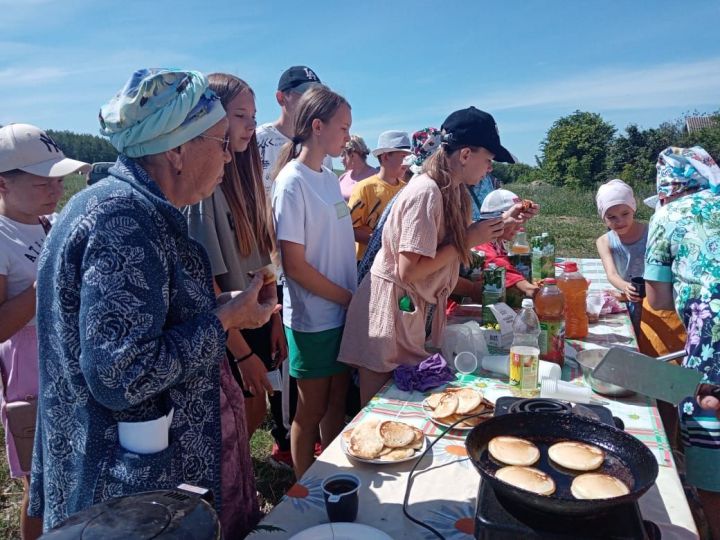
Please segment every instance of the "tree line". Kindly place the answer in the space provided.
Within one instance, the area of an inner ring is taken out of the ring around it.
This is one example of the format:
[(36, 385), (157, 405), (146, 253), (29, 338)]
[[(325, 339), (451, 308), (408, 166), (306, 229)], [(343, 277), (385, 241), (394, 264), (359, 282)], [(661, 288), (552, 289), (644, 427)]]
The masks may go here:
[(647, 188), (654, 185), (656, 172), (655, 166), (659, 152), (669, 146), (690, 147), (700, 144), (718, 162), (720, 157), (720, 110), (708, 116), (715, 122), (709, 122), (709, 126), (689, 132), (685, 129), (685, 118), (661, 124), (656, 128), (641, 129), (635, 124), (629, 124), (621, 134), (597, 113), (577, 111), (556, 121), (550, 128), (540, 146), (540, 153), (534, 166), (523, 164), (495, 164), (493, 173), (504, 183), (542, 181), (552, 185), (591, 188), (611, 178), (619, 178), (636, 188)]
[[(705, 148), (716, 160), (720, 162), (720, 110), (708, 116), (716, 121), (704, 129), (688, 132), (685, 128), (685, 119), (680, 119), (663, 123), (653, 128), (641, 129), (635, 124), (628, 125), (622, 133), (596, 113), (577, 111), (556, 121), (547, 132), (540, 146), (540, 153), (534, 165), (520, 163), (511, 165), (499, 163), (495, 164), (493, 174), (504, 183), (542, 181), (552, 185), (591, 188), (611, 178), (620, 178), (635, 188), (647, 188), (654, 185), (656, 160), (660, 151), (669, 146), (689, 147), (699, 145)], [(90, 163), (102, 161), (115, 161), (118, 153), (106, 139), (95, 135), (74, 133), (70, 131), (47, 131), (68, 157)]]

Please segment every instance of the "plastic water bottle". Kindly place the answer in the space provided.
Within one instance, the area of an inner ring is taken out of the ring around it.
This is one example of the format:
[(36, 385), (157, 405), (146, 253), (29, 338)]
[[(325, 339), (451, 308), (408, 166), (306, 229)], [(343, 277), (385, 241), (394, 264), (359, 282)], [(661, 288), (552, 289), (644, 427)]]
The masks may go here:
[(533, 300), (525, 298), (522, 302), (522, 310), (516, 315), (513, 325), (513, 341), (510, 349), (509, 362), (509, 384), (513, 394), (523, 397), (531, 397), (538, 394), (539, 346), (540, 323), (534, 310)]

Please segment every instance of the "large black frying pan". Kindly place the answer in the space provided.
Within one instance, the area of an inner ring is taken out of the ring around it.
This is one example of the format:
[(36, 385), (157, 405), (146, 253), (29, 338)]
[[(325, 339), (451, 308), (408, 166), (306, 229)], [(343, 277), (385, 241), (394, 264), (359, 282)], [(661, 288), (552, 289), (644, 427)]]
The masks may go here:
[[(653, 485), (658, 473), (657, 461), (652, 453), (641, 441), (612, 426), (576, 415), (539, 412), (526, 412), (503, 415), (489, 419), (472, 430), (466, 440), (466, 448), (474, 465), (484, 480), (490, 483), (498, 496), (533, 509), (554, 514), (580, 516), (599, 513), (619, 505), (635, 501)], [(570, 491), (570, 485), (574, 477), (583, 473), (563, 469), (549, 460), (548, 449), (552, 444), (565, 440), (572, 440), (592, 444), (604, 450), (607, 458), (601, 468), (591, 472), (600, 472), (612, 475), (623, 481), (631, 491), (627, 495), (609, 499), (581, 500), (573, 497)], [(495, 472), (504, 465), (491, 458), (487, 449), (490, 440), (500, 435), (520, 437), (532, 441), (540, 449), (541, 459), (533, 466), (551, 475), (556, 484), (556, 492), (549, 496), (538, 495), (518, 488), (496, 479)]]

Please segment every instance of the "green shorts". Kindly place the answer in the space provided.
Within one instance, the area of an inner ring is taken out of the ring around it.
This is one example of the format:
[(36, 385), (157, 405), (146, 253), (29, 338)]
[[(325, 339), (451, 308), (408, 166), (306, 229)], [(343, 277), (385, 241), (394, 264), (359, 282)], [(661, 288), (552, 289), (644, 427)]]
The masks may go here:
[(293, 330), (285, 326), (285, 333), (288, 345), (289, 372), (292, 377), (299, 379), (319, 378), (332, 376), (348, 370), (347, 366), (337, 361), (344, 327), (317, 332), (302, 332)]

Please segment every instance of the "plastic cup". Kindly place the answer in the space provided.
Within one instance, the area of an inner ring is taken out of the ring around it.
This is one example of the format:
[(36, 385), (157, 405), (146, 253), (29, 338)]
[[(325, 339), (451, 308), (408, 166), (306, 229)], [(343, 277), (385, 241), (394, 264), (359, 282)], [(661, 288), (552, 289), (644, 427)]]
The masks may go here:
[(591, 402), (592, 398), (592, 390), (588, 387), (580, 386), (567, 382), (555, 379), (543, 378), (541, 382), (541, 386), (540, 397), (545, 398), (556, 399), (578, 403), (586, 404)]
[(604, 305), (604, 293), (595, 291), (587, 293), (586, 302), (586, 309), (588, 317), (591, 322), (595, 322), (600, 319), (600, 314)]
[(358, 476), (348, 473), (341, 473), (330, 476), (323, 481), (321, 485), (322, 490), (328, 517), (331, 522), (354, 522), (357, 518), (359, 503), (359, 498), (358, 491), (361, 485), (361, 482)]
[(482, 357), (481, 363), (483, 370), (502, 375), (508, 375), (509, 371), (509, 359), (507, 354), (503, 355), (490, 355)]
[(561, 379), (562, 371), (559, 365), (551, 362), (540, 360), (539, 365), (539, 378), (541, 379), (546, 378), (558, 380)]
[(454, 364), (456, 371), (464, 375), (472, 374), (478, 368), (478, 360), (475, 354), (468, 351), (464, 351), (457, 354), (454, 359)]

